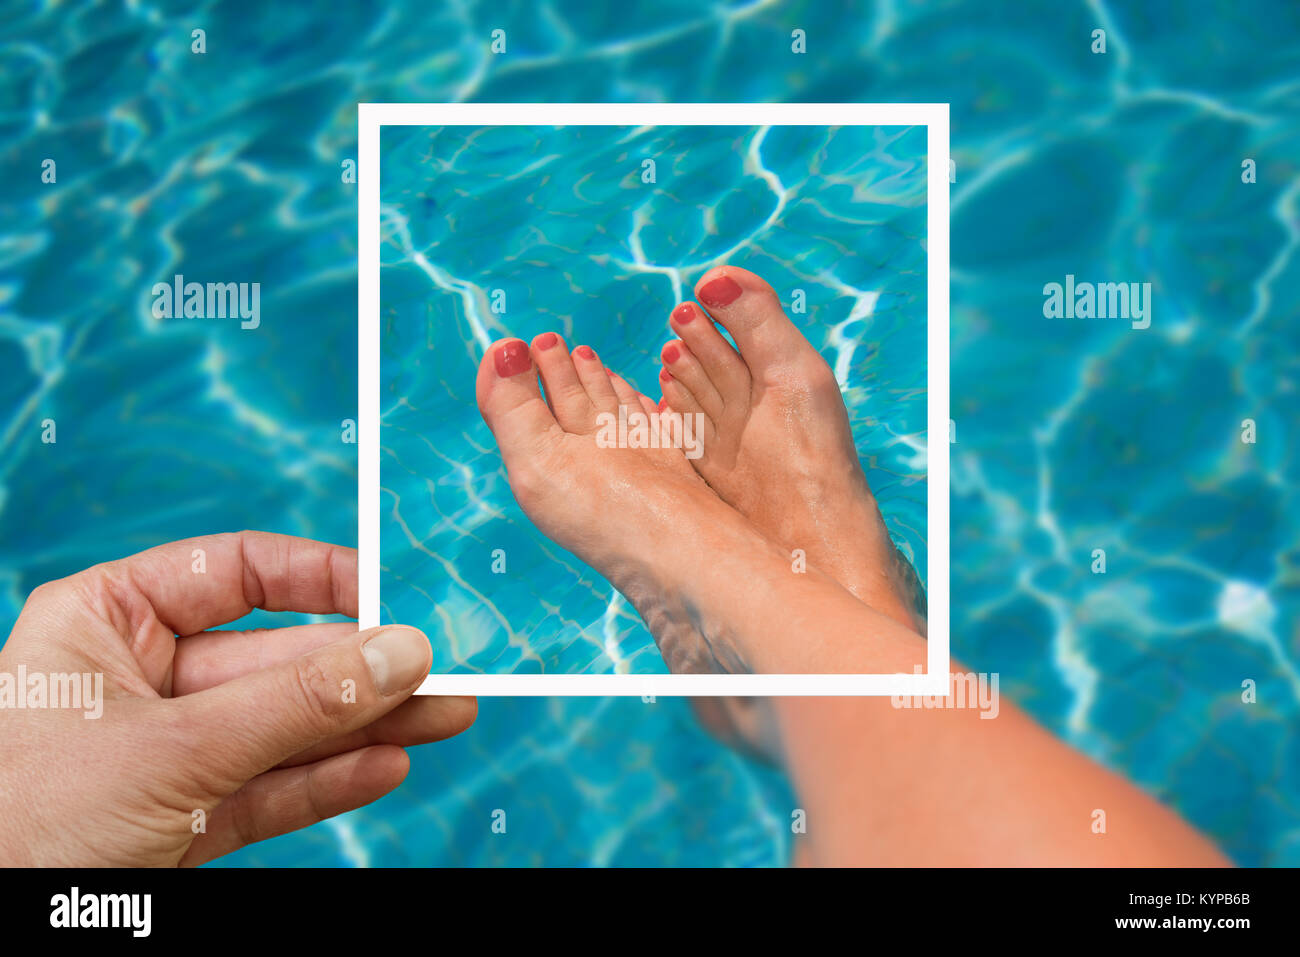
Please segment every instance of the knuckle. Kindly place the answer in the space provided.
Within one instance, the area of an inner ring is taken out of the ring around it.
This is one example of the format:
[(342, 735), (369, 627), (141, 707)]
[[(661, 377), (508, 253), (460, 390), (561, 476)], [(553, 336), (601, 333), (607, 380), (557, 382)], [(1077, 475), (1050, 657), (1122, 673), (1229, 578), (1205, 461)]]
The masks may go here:
[(320, 663), (312, 656), (304, 656), (296, 661), (291, 671), (292, 680), (303, 719), (312, 727), (333, 724), (347, 711), (342, 694)]
[(32, 590), (29, 594), (26, 603), (27, 608), (33, 611), (39, 611), (53, 603), (54, 598), (61, 584), (57, 580), (44, 582)]
[(244, 846), (258, 842), (268, 837), (263, 821), (254, 808), (246, 790), (241, 789), (233, 794), (228, 800), (228, 810), (231, 827), (239, 843)]

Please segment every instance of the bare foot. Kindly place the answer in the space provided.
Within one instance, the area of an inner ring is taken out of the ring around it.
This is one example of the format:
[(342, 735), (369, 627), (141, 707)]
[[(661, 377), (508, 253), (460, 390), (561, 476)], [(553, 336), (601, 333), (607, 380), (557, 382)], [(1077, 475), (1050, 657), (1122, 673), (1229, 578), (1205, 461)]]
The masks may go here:
[[(479, 367), (476, 389), (480, 409), (499, 444), (512, 489), (522, 508), (544, 534), (588, 563), (618, 588), (641, 614), (670, 669), (676, 673), (847, 674), (909, 671), (925, 654), (919, 637), (887, 616), (866, 607), (818, 568), (793, 569), (788, 553), (717, 496), (655, 423), (635, 440), (630, 431), (611, 444), (610, 420), (659, 418), (653, 403), (603, 367), (593, 350), (581, 345), (571, 355), (558, 334), (544, 333), (529, 346), (518, 339), (494, 343)], [(825, 623), (863, 636), (850, 645), (800, 639), (823, 629)], [(539, 372), (548, 398), (544, 401), (538, 383)]]
[[(845, 591), (817, 570), (791, 576), (788, 555), (707, 487), (679, 448), (661, 447), (612, 449), (598, 441), (602, 416), (657, 412), (654, 403), (604, 367), (591, 349), (581, 345), (572, 356), (556, 333), (544, 333), (529, 346), (517, 339), (493, 344), (479, 368), (476, 391), (481, 412), (498, 441), (516, 499), (541, 531), (600, 571), (631, 601), (647, 624), (671, 671), (688, 672), (827, 670), (790, 638), (801, 633), (800, 621), (823, 616), (836, 621), (835, 605), (863, 610)], [(773, 711), (762, 698), (692, 699), (703, 722), (719, 737), (754, 756), (776, 760), (779, 746)], [(874, 616), (882, 626), (863, 634), (864, 644), (893, 648), (871, 670), (900, 670), (919, 653), (902, 630), (882, 613)], [(739, 448), (724, 448), (707, 468), (723, 482), (722, 455), (740, 460)], [(754, 506), (737, 479), (732, 491)], [(537, 382), (538, 372), (547, 391), (544, 401)], [(866, 491), (876, 523), (880, 517)]]
[[(803, 549), (809, 560), (873, 608), (924, 635), (925, 599), (917, 574), (890, 539), (859, 461), (839, 386), (829, 365), (786, 316), (773, 289), (759, 277), (738, 267), (722, 266), (708, 271), (695, 285), (696, 296), (731, 334), (740, 351), (727, 342), (704, 311), (691, 302), (682, 303), (671, 312), (670, 326), (681, 338), (663, 347), (660, 380), (666, 409), (704, 413), (706, 424), (702, 456), (693, 463), (710, 486), (765, 533), (790, 549)], [(764, 698), (692, 699), (698, 719), (715, 737), (745, 753), (774, 762), (779, 760), (775, 717)]]
[(874, 609), (924, 634), (924, 596), (915, 572), (891, 540), (862, 469), (839, 386), (829, 365), (786, 316), (773, 289), (757, 275), (737, 267), (723, 266), (708, 271), (696, 284), (696, 295), (716, 321), (729, 331), (740, 351), (731, 346), (700, 307), (687, 301), (671, 311), (670, 325), (680, 338), (663, 347), (664, 370), (660, 378), (667, 409), (704, 415), (703, 454), (692, 464), (720, 497), (752, 521), (760, 531), (791, 550), (802, 549), (809, 560)]
[[(600, 413), (617, 414), (621, 403), (610, 376), (592, 348), (580, 345), (572, 356), (560, 336), (549, 331), (537, 337), (531, 346), (517, 339), (494, 343), (480, 364), (475, 388), (480, 411), (498, 441), (512, 491), (523, 510), (544, 534), (601, 572), (629, 599), (645, 620), (672, 671), (726, 671), (726, 667), (680, 623), (690, 615), (672, 605), (674, 565), (646, 560), (676, 550), (681, 526), (700, 520), (720, 505), (677, 448), (601, 448), (597, 443)], [(546, 401), (539, 388), (539, 373), (546, 388)]]
[[(691, 467), (682, 450), (664, 441), (657, 429), (659, 416), (654, 404), (605, 368), (592, 348), (580, 345), (571, 353), (559, 335), (548, 331), (529, 344), (517, 339), (493, 343), (480, 365), (475, 388), (480, 411), (497, 439), (513, 493), (524, 511), (543, 533), (604, 575), (638, 609), (672, 672), (723, 673), (751, 671), (754, 666), (731, 641), (733, 624), (726, 614), (727, 591), (747, 587), (752, 569), (746, 558), (762, 557), (767, 576), (788, 564), (779, 548), (762, 537), (746, 519), (724, 504)], [(653, 447), (610, 447), (601, 434), (606, 417), (617, 418), (620, 411), (654, 418)], [(718, 584), (701, 589), (699, 584), (711, 575)], [(539, 373), (547, 398), (539, 390)]]

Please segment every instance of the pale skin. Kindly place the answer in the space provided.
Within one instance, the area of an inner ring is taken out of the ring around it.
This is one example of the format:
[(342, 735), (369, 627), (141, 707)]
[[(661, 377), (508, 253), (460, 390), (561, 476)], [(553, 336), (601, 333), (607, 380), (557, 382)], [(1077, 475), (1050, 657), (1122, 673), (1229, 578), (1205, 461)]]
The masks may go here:
[[(679, 305), (668, 320), (678, 338), (664, 347), (663, 400), (657, 404), (605, 367), (589, 346), (570, 350), (556, 334), (494, 343), (478, 370), (479, 407), (496, 437), (519, 505), (544, 533), (603, 573), (638, 608), (673, 672), (842, 673), (910, 672), (925, 659), (924, 616), (914, 578), (889, 539), (857, 458), (838, 386), (823, 360), (786, 317), (774, 292), (757, 275), (725, 265), (706, 272), (694, 287), (699, 302)], [(1064, 744), (1005, 701), (995, 720), (981, 720), (978, 710), (899, 710), (886, 698), (779, 698), (704, 702), (708, 724), (734, 742), (783, 762), (809, 820), (799, 862), (821, 865), (1226, 865), (1216, 848), (1171, 810)], [(675, 448), (609, 448), (598, 445), (599, 416), (627, 409), (705, 415), (704, 455), (691, 461)], [(806, 573), (792, 572), (791, 548), (804, 549), (810, 565)], [(1095, 831), (1096, 810), (1105, 811), (1105, 833)], [(732, 333), (736, 349), (719, 334), (715, 321)]]
[(79, 709), (0, 709), (0, 864), (8, 866), (166, 866), (199, 864), (257, 841), (298, 829), (376, 800), (400, 784), (410, 767), (405, 747), (455, 736), (475, 720), (474, 698), (410, 697), (427, 673), (433, 656), (426, 637), (416, 630), (397, 626), (358, 632), (355, 623), (322, 623), (253, 631), (210, 631), (253, 610), (357, 614), (357, 570), (354, 550), (286, 536), (249, 531), (171, 543), (43, 585), (31, 594), (0, 656), (0, 673), (103, 674), (103, 716), (88, 721)]

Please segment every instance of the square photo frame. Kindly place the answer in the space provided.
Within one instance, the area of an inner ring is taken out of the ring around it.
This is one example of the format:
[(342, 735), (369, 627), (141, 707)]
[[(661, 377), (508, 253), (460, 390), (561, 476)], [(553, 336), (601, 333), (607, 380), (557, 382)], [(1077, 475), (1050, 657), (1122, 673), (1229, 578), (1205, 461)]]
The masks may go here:
[(949, 692), (949, 198), (949, 104), (531, 104), (359, 104), (358, 197), (358, 352), (359, 626), (364, 629), (381, 624), (381, 534), (382, 512), (380, 468), (381, 346), (380, 245), (381, 241), (380, 140), (384, 126), (550, 127), (601, 126), (632, 128), (665, 126), (842, 127), (906, 126), (926, 128), (927, 450), (926, 454), (927, 666), (926, 673), (860, 674), (429, 674), (418, 694), (499, 695), (748, 696), (946, 696)]

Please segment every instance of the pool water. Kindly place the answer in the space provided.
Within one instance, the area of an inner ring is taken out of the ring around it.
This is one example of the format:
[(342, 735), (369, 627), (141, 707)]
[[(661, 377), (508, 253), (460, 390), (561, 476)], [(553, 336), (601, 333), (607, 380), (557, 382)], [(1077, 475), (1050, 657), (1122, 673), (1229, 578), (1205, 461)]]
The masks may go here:
[(381, 620), (419, 625), (434, 639), (434, 672), (664, 673), (665, 665), (636, 611), (597, 573), (541, 535), (513, 501), (494, 440), (474, 402), (477, 366), (490, 341), (557, 331), (572, 346), (591, 344), (605, 362), (658, 401), (659, 349), (672, 336), (666, 317), (705, 270), (722, 261), (749, 268), (777, 288), (792, 317), (837, 372), (845, 393), (860, 454), (893, 537), (925, 574), (926, 270), (926, 132), (925, 128), (698, 127), (386, 128), (381, 136)]
[[(0, 618), (9, 623), (37, 583), (168, 539), (247, 526), (355, 543), (356, 447), (343, 441), (341, 423), (356, 416), (356, 193), (340, 166), (355, 155), (358, 101), (950, 101), (956, 180), (952, 185), (952, 649), (962, 663), (1001, 675), (1001, 688), (1056, 733), (1170, 802), (1243, 864), (1300, 865), (1300, 716), (1296, 448), (1300, 247), (1300, 9), (1293, 3), (872, 3), (670, 2), (595, 10), (588, 2), (344, 5), (328, 13), (244, 2), (194, 7), (80, 2), (9, 5), (0, 29)], [(478, 724), (456, 740), (416, 750), (408, 783), (374, 807), (228, 857), (230, 864), (783, 864), (792, 798), (781, 779), (708, 741), (681, 700), (483, 699)], [(261, 281), (262, 322), (256, 331), (217, 321), (151, 320), (149, 287), (180, 272), (203, 281)], [(1042, 287), (1065, 278), (1154, 283), (1152, 326), (1044, 318)], [(618, 305), (658, 318), (672, 298), (660, 281)], [(639, 335), (611, 347), (638, 377)], [(38, 441), (44, 417), (59, 420), (58, 445)], [(559, 315), (573, 314), (573, 293), (544, 300)], [(489, 53), (491, 30), (507, 30), (507, 54)], [(57, 184), (40, 182), (42, 159), (58, 160)], [(193, 29), (206, 29), (207, 53), (191, 53)], [(805, 31), (807, 53), (791, 53), (792, 30)], [(492, 832), (493, 811), (508, 813), (507, 833)], [(1106, 30), (1106, 53), (1092, 53), (1094, 29)], [(1245, 418), (1257, 424), (1255, 444), (1240, 441)], [(1106, 550), (1107, 573), (1093, 574), (1094, 550)], [(1256, 182), (1242, 183), (1243, 160), (1256, 162)], [(1255, 682), (1256, 703), (1242, 703), (1242, 682)], [(439, 299), (414, 276), (410, 294)]]

